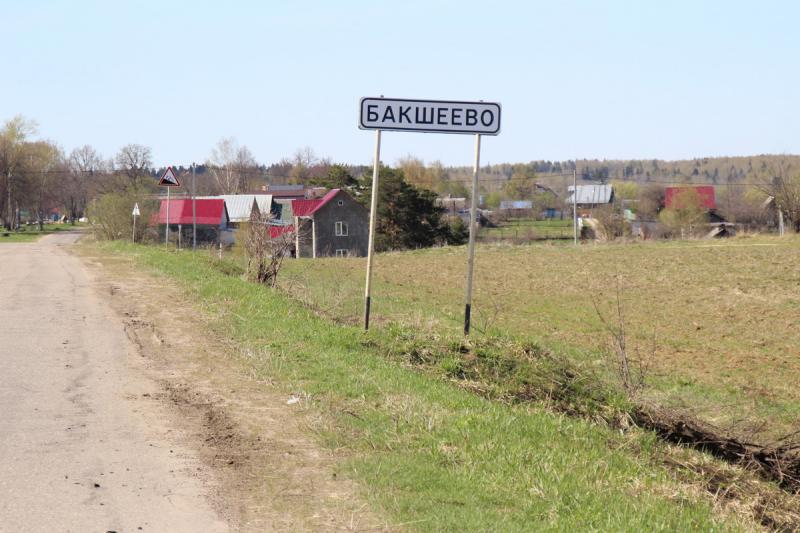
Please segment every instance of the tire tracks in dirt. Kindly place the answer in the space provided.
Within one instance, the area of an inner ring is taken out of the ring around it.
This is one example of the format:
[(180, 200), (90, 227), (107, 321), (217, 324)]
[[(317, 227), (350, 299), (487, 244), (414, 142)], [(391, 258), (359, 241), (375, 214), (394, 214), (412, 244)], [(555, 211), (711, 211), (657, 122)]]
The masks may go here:
[(314, 414), (303, 402), (287, 406), (287, 396), (270, 383), (256, 380), (249, 373), (248, 363), (239, 355), (237, 346), (213, 334), (203, 313), (183, 295), (180, 289), (137, 270), (129, 259), (99, 255), (91, 246), (80, 246), (78, 253), (90, 267), (99, 290), (124, 321), (126, 333), (140, 356), (133, 364), (159, 384), (160, 392), (149, 397), (151, 401), (169, 404), (175, 416), (172, 422), (218, 479), (211, 504), (240, 531), (398, 531), (368, 507), (355, 483), (336, 475), (336, 462), (343, 458), (318, 444), (309, 428)]

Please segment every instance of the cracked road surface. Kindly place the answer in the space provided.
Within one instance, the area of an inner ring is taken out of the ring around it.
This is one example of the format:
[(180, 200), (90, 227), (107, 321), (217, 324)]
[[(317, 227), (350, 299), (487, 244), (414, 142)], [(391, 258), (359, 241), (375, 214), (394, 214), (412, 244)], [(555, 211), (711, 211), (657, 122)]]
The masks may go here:
[(61, 247), (77, 240), (78, 234), (51, 235), (31, 244), (0, 243), (0, 532), (36, 531), (59, 532), (213, 532), (229, 530), (227, 521), (209, 496), (214, 479), (182, 437), (171, 428), (165, 407), (153, 399), (159, 388), (128, 363), (130, 357), (138, 357), (119, 319), (99, 295), (82, 262)]

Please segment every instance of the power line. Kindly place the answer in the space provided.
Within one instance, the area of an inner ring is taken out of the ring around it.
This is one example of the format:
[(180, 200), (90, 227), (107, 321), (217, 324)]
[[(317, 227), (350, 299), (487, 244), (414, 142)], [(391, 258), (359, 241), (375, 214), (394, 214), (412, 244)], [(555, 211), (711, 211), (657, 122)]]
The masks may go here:
[[(717, 187), (756, 187), (769, 185), (770, 181), (756, 182), (728, 181), (721, 183), (716, 183), (705, 181), (687, 181), (679, 179), (669, 179), (665, 178), (641, 180), (617, 179), (605, 181), (610, 185), (611, 181), (634, 184), (640, 186), (654, 184), (679, 186), (684, 185), (701, 185)], [(20, 171), (17, 175), (40, 175), (98, 177), (127, 177), (124, 171), (115, 172), (90, 170), (86, 171), (74, 170), (49, 170), (47, 171)], [(515, 178), (502, 176), (481, 178), (480, 183), (504, 183), (522, 181), (531, 181), (535, 183), (550, 179), (564, 179), (572, 177), (572, 173), (564, 173), (554, 174), (549, 173)], [(239, 169), (234, 171), (237, 175), (253, 176), (265, 179), (276, 179), (283, 180), (298, 179), (297, 176), (286, 174), (275, 174), (256, 169)], [(471, 178), (454, 178), (448, 177), (439, 181), (443, 183), (469, 183)], [(139, 177), (143, 179), (152, 178), (157, 180), (157, 175), (147, 173)], [(585, 182), (589, 181), (593, 184), (603, 184), (596, 181), (580, 178)], [(186, 176), (190, 175), (190, 170), (185, 170), (180, 176)], [(324, 176), (314, 176), (306, 179), (324, 179)], [(210, 174), (209, 170), (202, 174)]]

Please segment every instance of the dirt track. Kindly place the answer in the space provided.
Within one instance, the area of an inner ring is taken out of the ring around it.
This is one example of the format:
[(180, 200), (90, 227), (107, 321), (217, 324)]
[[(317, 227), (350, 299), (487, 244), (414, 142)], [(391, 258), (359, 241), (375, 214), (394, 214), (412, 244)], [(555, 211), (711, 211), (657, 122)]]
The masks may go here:
[(0, 244), (0, 473), (0, 531), (137, 532), (228, 531), (227, 518), (219, 516), (208, 497), (215, 482), (208, 468), (170, 427), (164, 405), (151, 399), (159, 390), (158, 384), (131, 368), (127, 361), (134, 349), (119, 318), (97, 292), (82, 262), (61, 247), (76, 241), (76, 234), (49, 236), (33, 244)]

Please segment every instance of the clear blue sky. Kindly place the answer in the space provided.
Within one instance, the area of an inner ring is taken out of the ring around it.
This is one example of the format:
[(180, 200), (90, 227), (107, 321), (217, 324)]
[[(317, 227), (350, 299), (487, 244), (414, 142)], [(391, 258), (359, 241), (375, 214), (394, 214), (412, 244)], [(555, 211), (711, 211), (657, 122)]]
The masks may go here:
[[(788, 1), (540, 1), (536, 2), (402, 1), (141, 2), (0, 0), (3, 66), (0, 78), (0, 120), (20, 114), (39, 122), (41, 136), (56, 141), (67, 150), (90, 143), (108, 158), (122, 145), (133, 142), (151, 146), (156, 164), (202, 162), (220, 137), (232, 136), (249, 147), (260, 163), (272, 163), (306, 145), (338, 162), (370, 163), (374, 133), (356, 129), (360, 96), (408, 97), (499, 101), (503, 106), (503, 131), (483, 142), (483, 161), (492, 163), (549, 159), (594, 158), (680, 158), (767, 153), (800, 153), (799, 110), (800, 4)], [(406, 154), (456, 165), (470, 165), (473, 141), (468, 136), (386, 133), (382, 159), (389, 163)]]

